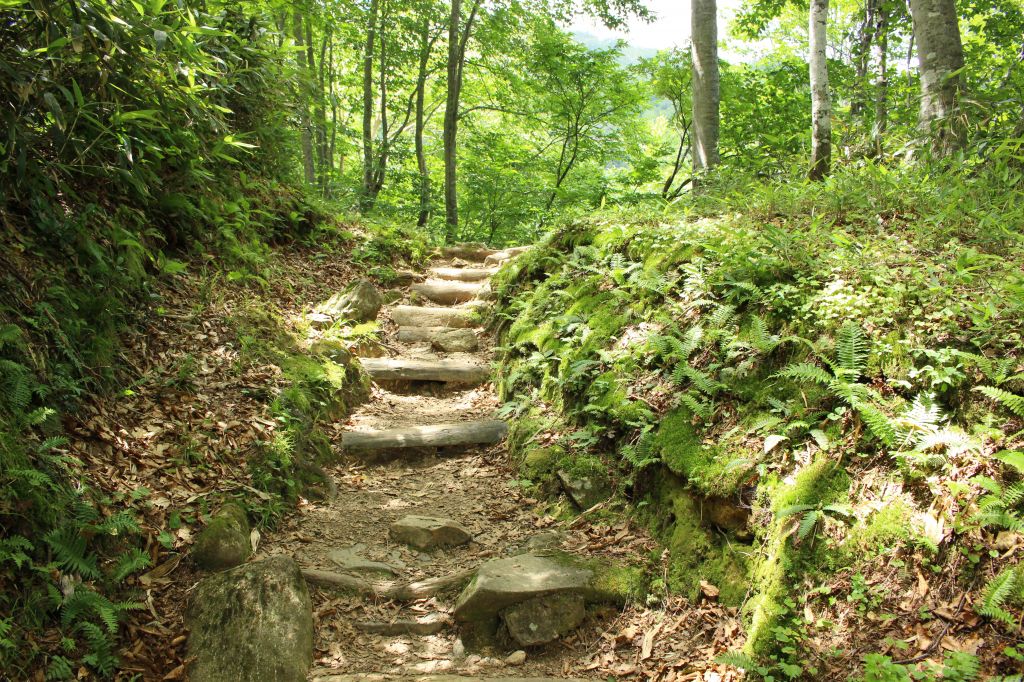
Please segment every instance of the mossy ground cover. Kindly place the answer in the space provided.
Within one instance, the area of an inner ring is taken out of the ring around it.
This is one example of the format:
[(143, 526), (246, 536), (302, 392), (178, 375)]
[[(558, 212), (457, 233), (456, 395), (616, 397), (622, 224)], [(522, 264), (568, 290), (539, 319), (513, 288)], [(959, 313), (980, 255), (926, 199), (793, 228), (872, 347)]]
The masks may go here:
[[(934, 614), (952, 601), (967, 619), (943, 632), (992, 670), (1014, 670), (1019, 625), (992, 616), (992, 606), (1019, 615), (1021, 595), (1013, 591), (1019, 552), (1011, 539), (1021, 509), (999, 489), (1001, 503), (981, 495), (1015, 483), (1017, 473), (992, 454), (1019, 449), (1024, 412), (1020, 320), (1024, 304), (1020, 245), (1010, 233), (977, 216), (1007, 207), (1008, 194), (982, 175), (925, 176), (914, 170), (847, 169), (821, 186), (747, 186), (742, 196), (694, 201), (689, 215), (637, 217), (611, 212), (562, 226), (496, 277), (503, 347), (499, 381), (507, 412), (546, 422), (540, 437), (513, 439), (511, 448), (525, 478), (557, 495), (550, 460), (602, 461), (619, 485), (619, 493), (660, 536), (673, 557), (666, 587), (694, 597), (701, 581), (717, 582), (723, 600), (743, 603), (748, 652), (777, 674), (850, 675), (869, 654), (922, 661), (937, 650), (923, 634), (939, 630)], [(710, 500), (728, 502), (750, 516), (745, 528), (735, 528), (706, 510)], [(1000, 522), (979, 513), (979, 505), (1009, 510)], [(985, 636), (977, 637), (962, 623), (987, 622)]]

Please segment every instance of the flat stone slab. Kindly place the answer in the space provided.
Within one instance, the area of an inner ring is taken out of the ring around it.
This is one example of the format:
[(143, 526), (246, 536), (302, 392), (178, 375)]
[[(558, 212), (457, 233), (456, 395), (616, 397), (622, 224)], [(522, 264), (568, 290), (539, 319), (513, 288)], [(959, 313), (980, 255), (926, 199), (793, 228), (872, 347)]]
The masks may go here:
[(437, 548), (457, 546), (468, 543), (472, 538), (472, 534), (466, 527), (454, 520), (445, 518), (414, 515), (410, 515), (392, 523), (390, 527), (390, 534), (393, 540), (406, 544), (421, 550), (428, 550)]
[(410, 290), (434, 302), (446, 305), (466, 302), (479, 298), (487, 298), (490, 294), (490, 286), (484, 282), (468, 282), (444, 280), (428, 280), (421, 283), (413, 284)]
[(315, 682), (387, 682), (393, 680), (399, 680), (403, 682), (584, 682), (577, 678), (531, 677), (484, 677), (469, 675), (462, 676), (456, 675), (422, 675), (418, 676), (378, 674), (373, 674), (313, 675), (311, 679)]
[(339, 568), (343, 572), (374, 577), (393, 577), (398, 575), (399, 571), (389, 564), (367, 559), (359, 553), (365, 548), (358, 545), (352, 547), (336, 549), (328, 553), (329, 557)]
[(579, 626), (586, 616), (584, 595), (575, 593), (562, 593), (528, 600), (505, 609), (501, 614), (501, 618), (505, 625), (511, 638), (521, 646), (535, 646), (549, 643), (567, 634)]
[(473, 385), (481, 383), (490, 377), (490, 369), (488, 365), (455, 360), (418, 360), (394, 358), (364, 358), (360, 361), (363, 368), (374, 381), (434, 381)]
[(591, 571), (574, 565), (568, 560), (527, 554), (488, 562), (481, 566), (474, 581), (459, 596), (453, 611), (454, 618), (461, 623), (482, 623), (496, 625), (499, 614), (509, 607), (532, 599), (559, 594), (587, 594), (593, 575)]
[(421, 327), (436, 327), (469, 328), (476, 326), (471, 309), (438, 308), (414, 306), (396, 306), (390, 310), (394, 321), (398, 326)]
[(398, 331), (398, 341), (406, 343), (429, 342), (433, 348), (447, 352), (473, 352), (479, 348), (479, 341), (474, 331), (470, 329), (462, 328), (430, 327), (400, 327)]
[(486, 280), (497, 272), (497, 268), (464, 268), (442, 267), (433, 267), (428, 270), (431, 276), (439, 279), (469, 282), (474, 282)]

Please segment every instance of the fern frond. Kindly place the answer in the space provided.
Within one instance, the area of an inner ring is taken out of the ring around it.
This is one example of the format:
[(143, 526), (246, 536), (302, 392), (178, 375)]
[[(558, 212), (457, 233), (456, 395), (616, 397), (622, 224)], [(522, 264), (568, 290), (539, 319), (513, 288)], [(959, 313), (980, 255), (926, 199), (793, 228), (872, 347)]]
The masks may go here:
[(1016, 416), (1024, 418), (1024, 397), (1009, 392), (1005, 390), (990, 386), (978, 386), (973, 389), (1009, 409)]
[(898, 441), (898, 434), (895, 426), (888, 416), (872, 404), (858, 401), (854, 401), (852, 406), (858, 413), (871, 432), (885, 445), (891, 448), (896, 446)]
[(799, 505), (794, 505), (788, 506), (780, 510), (776, 514), (779, 519), (784, 518), (809, 511), (815, 508), (813, 505), (801, 504)]
[(679, 402), (689, 408), (695, 414), (699, 416), (707, 422), (713, 417), (714, 408), (712, 403), (702, 401), (697, 398), (690, 392), (686, 392), (679, 396)]
[(976, 612), (983, 616), (1001, 621), (1011, 626), (1015, 626), (1015, 620), (1011, 614), (1003, 608), (1004, 604), (1014, 592), (1019, 577), (1017, 567), (1005, 569), (989, 582), (983, 590), (980, 601), (975, 605)]
[(132, 548), (119, 557), (115, 565), (112, 575), (113, 579), (119, 583), (123, 581), (130, 575), (151, 566), (152, 562), (150, 556), (145, 552), (138, 548)]
[(756, 671), (759, 666), (758, 662), (750, 656), (739, 651), (728, 651), (718, 655), (714, 660), (719, 664), (732, 666), (741, 670), (751, 672)]
[(79, 534), (76, 528), (66, 527), (52, 530), (43, 537), (51, 549), (57, 564), (70, 572), (78, 574), (84, 578), (100, 578), (100, 572), (97, 566), (97, 560), (95, 555), (87, 553), (87, 547), (85, 538)]
[(802, 518), (798, 527), (797, 533), (798, 539), (803, 540), (812, 533), (814, 529), (817, 525), (821, 515), (818, 510), (810, 510)]
[(1015, 469), (1020, 475), (1024, 475), (1024, 452), (1005, 450), (996, 453), (994, 457), (1005, 464), (1007, 464)]
[(798, 363), (787, 366), (778, 372), (773, 376), (799, 381), (812, 382), (824, 386), (828, 386), (832, 383), (834, 378), (826, 371), (820, 367), (809, 363)]
[(838, 333), (836, 347), (836, 354), (837, 366), (857, 378), (861, 377), (867, 366), (867, 362), (870, 352), (870, 341), (859, 324), (849, 321), (841, 327)]
[(717, 381), (706, 373), (687, 364), (677, 366), (677, 370), (681, 372), (682, 376), (690, 380), (696, 388), (710, 397), (714, 397), (718, 392), (725, 388), (725, 385)]

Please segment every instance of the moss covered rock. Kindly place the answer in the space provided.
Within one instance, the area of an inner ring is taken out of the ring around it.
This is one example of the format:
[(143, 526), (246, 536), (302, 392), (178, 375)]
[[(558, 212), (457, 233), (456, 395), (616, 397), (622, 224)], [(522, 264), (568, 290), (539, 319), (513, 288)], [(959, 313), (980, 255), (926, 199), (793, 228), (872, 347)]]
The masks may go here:
[(327, 315), (335, 321), (343, 319), (358, 322), (367, 322), (375, 319), (384, 303), (383, 297), (369, 281), (361, 280), (351, 286), (342, 293), (336, 294), (318, 307), (316, 312)]
[(304, 682), (312, 661), (313, 645), (313, 623), (310, 596), (298, 565), (289, 557), (278, 556), (249, 564), (211, 576), (201, 581), (194, 592), (185, 618), (189, 628), (188, 653), (190, 658), (189, 675), (192, 682)]
[(223, 506), (210, 522), (198, 535), (192, 549), (191, 556), (198, 567), (204, 570), (217, 571), (235, 567), (245, 562), (251, 554), (249, 522), (245, 510), (237, 503), (230, 503)]

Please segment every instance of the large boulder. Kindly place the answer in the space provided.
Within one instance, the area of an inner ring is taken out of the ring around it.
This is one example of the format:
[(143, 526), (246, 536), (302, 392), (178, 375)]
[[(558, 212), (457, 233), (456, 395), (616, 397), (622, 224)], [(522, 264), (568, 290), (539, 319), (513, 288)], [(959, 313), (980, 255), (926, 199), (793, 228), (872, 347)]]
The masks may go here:
[(553, 597), (577, 595), (584, 598), (592, 592), (593, 572), (564, 556), (538, 556), (526, 554), (519, 556), (487, 562), (480, 567), (475, 578), (465, 589), (457, 600), (453, 613), (455, 620), (479, 634), (493, 633), (497, 628), (500, 615), (508, 608), (528, 601), (549, 599)]
[(298, 565), (289, 557), (280, 556), (254, 562), (207, 577), (197, 585), (186, 613), (186, 622), (189, 628), (188, 655), (192, 660), (188, 671), (191, 682), (304, 682), (312, 662), (314, 633), (310, 596)]
[(222, 507), (207, 526), (198, 534), (190, 555), (198, 567), (204, 570), (217, 571), (235, 567), (245, 562), (249, 557), (251, 552), (249, 523), (245, 510), (237, 503), (229, 503)]
[(422, 550), (461, 545), (471, 541), (472, 535), (469, 530), (454, 520), (442, 518), (414, 515), (410, 515), (398, 520), (391, 525), (390, 532), (392, 539)]
[(384, 302), (383, 297), (368, 280), (360, 280), (346, 289), (343, 293), (336, 294), (318, 307), (315, 313), (330, 316), (335, 322), (342, 319), (360, 323), (375, 320)]

